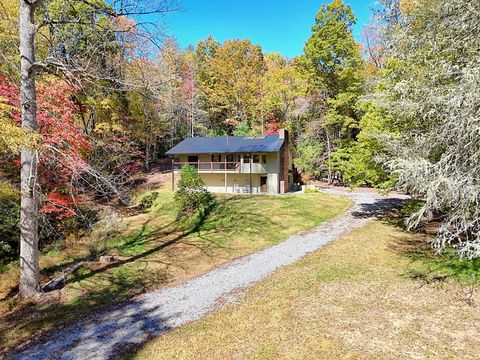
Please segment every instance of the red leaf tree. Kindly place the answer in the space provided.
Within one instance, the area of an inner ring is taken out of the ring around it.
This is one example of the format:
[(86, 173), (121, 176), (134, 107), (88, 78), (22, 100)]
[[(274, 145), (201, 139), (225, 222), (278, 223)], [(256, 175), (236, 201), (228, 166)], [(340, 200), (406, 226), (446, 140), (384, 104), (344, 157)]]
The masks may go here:
[[(77, 105), (72, 101), (72, 97), (76, 90), (74, 87), (58, 80), (51, 80), (38, 85), (37, 94), (37, 118), (42, 139), (39, 150), (40, 158), (39, 181), (42, 191), (45, 196), (45, 204), (40, 211), (46, 214), (53, 214), (57, 219), (75, 216), (74, 204), (80, 199), (77, 190), (74, 185), (74, 178), (86, 168), (85, 156), (91, 147), (90, 141), (86, 138), (75, 124), (75, 118), (79, 110)], [(20, 126), (19, 99), (19, 90), (7, 80), (4, 75), (0, 74), (0, 97), (2, 102), (14, 109), (9, 114)], [(14, 161), (18, 164), (18, 158)]]
[(271, 113), (270, 113), (266, 115), (265, 128), (265, 134), (268, 135), (278, 134), (281, 127), (281, 121)]

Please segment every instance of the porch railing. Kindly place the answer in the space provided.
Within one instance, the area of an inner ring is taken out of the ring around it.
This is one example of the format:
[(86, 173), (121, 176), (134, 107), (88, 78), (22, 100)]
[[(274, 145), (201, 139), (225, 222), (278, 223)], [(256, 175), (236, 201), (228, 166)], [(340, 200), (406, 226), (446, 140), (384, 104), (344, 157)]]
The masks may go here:
[(218, 171), (227, 172), (241, 172), (241, 167), (239, 162), (173, 162), (173, 170), (180, 170), (183, 166), (187, 165), (191, 165), (196, 168), (198, 172), (220, 172)]

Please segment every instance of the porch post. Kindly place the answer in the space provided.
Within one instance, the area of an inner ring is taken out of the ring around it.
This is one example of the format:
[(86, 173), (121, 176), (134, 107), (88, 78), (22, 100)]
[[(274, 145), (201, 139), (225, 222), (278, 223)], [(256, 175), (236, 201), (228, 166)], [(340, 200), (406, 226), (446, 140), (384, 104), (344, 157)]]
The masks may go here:
[(224, 172), (225, 188), (225, 193), (229, 192), (228, 191), (227, 182), (227, 155), (225, 155), (224, 162)]
[(225, 193), (228, 193), (227, 178), (227, 173), (226, 170), (224, 174), (225, 182)]
[(250, 163), (249, 170), (250, 190), (250, 194), (254, 193), (253, 192), (252, 185), (252, 169), (253, 155), (254, 154), (250, 153)]

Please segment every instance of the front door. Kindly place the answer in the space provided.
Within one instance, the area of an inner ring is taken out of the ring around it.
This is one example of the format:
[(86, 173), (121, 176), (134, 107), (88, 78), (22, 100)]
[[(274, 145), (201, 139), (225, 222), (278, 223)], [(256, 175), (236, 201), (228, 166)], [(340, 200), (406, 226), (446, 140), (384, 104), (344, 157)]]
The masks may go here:
[(260, 179), (260, 183), (261, 191), (262, 193), (266, 193), (268, 189), (267, 188), (267, 176), (261, 176)]

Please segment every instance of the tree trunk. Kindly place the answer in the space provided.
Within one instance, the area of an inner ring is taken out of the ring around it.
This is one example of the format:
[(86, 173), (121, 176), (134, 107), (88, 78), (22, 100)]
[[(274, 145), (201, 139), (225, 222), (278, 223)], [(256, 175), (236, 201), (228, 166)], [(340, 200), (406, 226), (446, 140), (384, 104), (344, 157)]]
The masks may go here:
[[(147, 110), (146, 105), (147, 107), (147, 102), (145, 96), (146, 95), (142, 95), (142, 101), (144, 117), (148, 127), (146, 137), (145, 144), (145, 148), (144, 167), (146, 172), (150, 172), (150, 137), (152, 132), (151, 129), (151, 124)], [(143, 90), (147, 92), (147, 89)]]
[(329, 185), (332, 184), (332, 172), (330, 162), (331, 149), (330, 144), (330, 140), (328, 132), (328, 128), (325, 128), (325, 131), (327, 143), (327, 152), (328, 170), (328, 183)]
[(148, 172), (150, 171), (150, 143), (147, 139), (145, 146), (145, 150), (144, 165), (145, 171)]
[[(21, 190), (20, 239), (20, 275), (19, 290), (22, 297), (30, 297), (40, 292), (39, 275), (38, 230), (38, 191), (37, 176), (38, 156), (36, 150), (24, 148), (21, 152)], [(20, 59), (21, 77), (20, 90), (22, 126), (37, 131), (36, 106), (35, 71), (33, 65), (35, 61), (35, 26), (34, 21), (35, 1), (21, 0), (20, 5), (19, 25), (20, 45)]]

